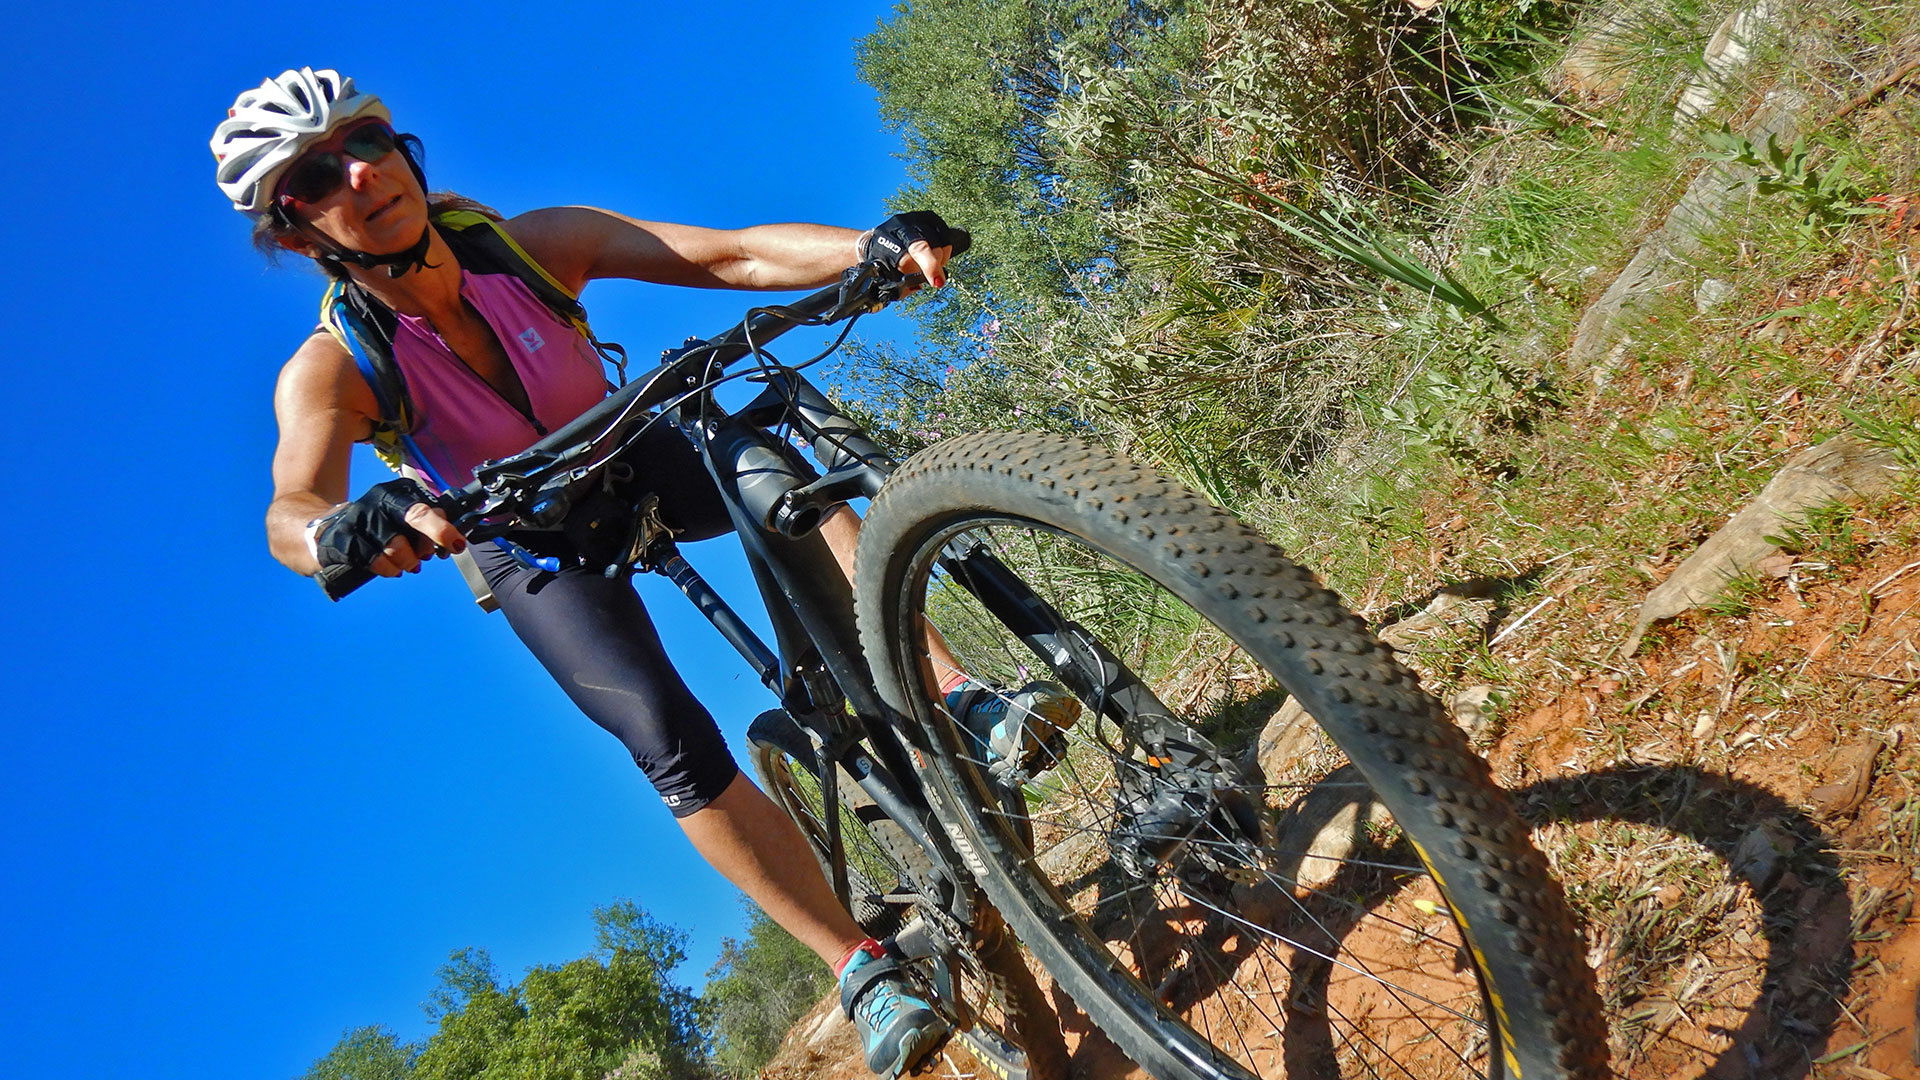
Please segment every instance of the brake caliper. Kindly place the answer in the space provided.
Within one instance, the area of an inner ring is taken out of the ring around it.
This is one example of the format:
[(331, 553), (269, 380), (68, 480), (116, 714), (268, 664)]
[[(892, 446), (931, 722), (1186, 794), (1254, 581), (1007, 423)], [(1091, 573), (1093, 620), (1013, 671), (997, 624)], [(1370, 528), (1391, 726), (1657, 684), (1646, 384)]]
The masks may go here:
[(1154, 876), (1162, 866), (1219, 875), (1235, 881), (1257, 880), (1255, 865), (1262, 840), (1261, 814), (1255, 800), (1228, 775), (1216, 769), (1177, 763), (1154, 755), (1122, 771), (1115, 795), (1115, 825), (1108, 837), (1115, 862), (1131, 876), (1144, 879)]

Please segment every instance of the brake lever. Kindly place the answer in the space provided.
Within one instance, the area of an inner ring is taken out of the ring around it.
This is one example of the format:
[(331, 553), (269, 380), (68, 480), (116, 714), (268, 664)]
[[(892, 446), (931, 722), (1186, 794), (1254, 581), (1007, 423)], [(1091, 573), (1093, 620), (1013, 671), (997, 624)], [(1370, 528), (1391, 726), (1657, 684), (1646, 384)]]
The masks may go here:
[(877, 261), (868, 261), (849, 268), (841, 274), (836, 305), (823, 317), (823, 321), (830, 324), (861, 315), (877, 313), (888, 305), (902, 298), (908, 290), (926, 284), (925, 276), (918, 273), (903, 275)]
[(521, 565), (538, 571), (555, 572), (561, 570), (561, 561), (556, 557), (538, 555), (509, 539), (503, 534), (511, 527), (508, 523), (488, 521), (488, 516), (504, 507), (505, 500), (482, 489), (477, 496), (480, 502), (469, 506), (475, 496), (464, 497), (458, 490), (435, 497), (434, 504), (471, 543), (489, 543), (499, 548)]

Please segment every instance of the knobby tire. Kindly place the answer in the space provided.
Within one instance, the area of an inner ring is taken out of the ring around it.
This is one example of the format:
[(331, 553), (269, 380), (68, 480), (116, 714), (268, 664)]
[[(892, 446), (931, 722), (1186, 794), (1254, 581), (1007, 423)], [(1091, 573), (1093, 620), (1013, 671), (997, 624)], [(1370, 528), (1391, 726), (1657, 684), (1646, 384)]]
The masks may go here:
[[(1608, 1075), (1604, 1027), (1584, 944), (1542, 856), (1483, 761), (1410, 671), (1305, 570), (1231, 516), (1151, 472), (1069, 438), (988, 433), (948, 441), (910, 459), (875, 498), (859, 540), (855, 590), (861, 637), (882, 695), (916, 727), (920, 766), (937, 814), (991, 899), (1043, 966), (1120, 1049), (1157, 1077), (1502, 1077), (1595, 1080)], [(1020, 774), (1029, 820), (1006, 809), (1007, 778), (995, 778), (938, 699), (924, 626), (938, 626), (968, 676), (1003, 687), (1052, 674), (1087, 705), (1037, 777)], [(989, 552), (1045, 601), (1010, 614), (981, 598), (980, 576), (955, 561), (965, 552)], [(1288, 695), (1319, 725), (1262, 774), (1253, 733)], [(1149, 690), (1122, 701), (1091, 643), (1097, 625), (1115, 636), (1099, 645)]]

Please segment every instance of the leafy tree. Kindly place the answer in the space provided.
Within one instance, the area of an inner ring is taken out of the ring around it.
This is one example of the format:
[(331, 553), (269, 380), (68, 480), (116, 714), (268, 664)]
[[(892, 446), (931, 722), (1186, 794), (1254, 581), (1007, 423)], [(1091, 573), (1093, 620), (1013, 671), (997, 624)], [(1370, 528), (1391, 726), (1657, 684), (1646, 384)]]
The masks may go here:
[(715, 1062), (733, 1077), (754, 1076), (773, 1055), (787, 1032), (834, 984), (831, 974), (810, 951), (756, 907), (749, 907), (746, 938), (724, 938), (720, 958), (711, 971), (704, 996), (712, 1017), (716, 1043)]
[(615, 1074), (623, 1080), (695, 1080), (706, 1075), (707, 1041), (698, 999), (671, 976), (684, 959), (685, 934), (657, 922), (629, 901), (596, 910), (597, 948), (590, 955), (563, 965), (532, 968), (518, 984), (502, 982), (488, 954), (476, 948), (457, 951), (439, 971), (440, 980), (425, 1008), (438, 1027), (421, 1047), (404, 1046), (385, 1028), (355, 1030), (310, 1069), (304, 1080), (598, 1080)]
[[(1351, 420), (1358, 397), (1393, 382), (1392, 357), (1353, 332), (1346, 311), (1415, 296), (1486, 314), (1489, 305), (1453, 277), (1430, 228), (1434, 198), (1454, 167), (1453, 138), (1486, 115), (1488, 70), (1443, 18), (1410, 7), (1337, 0), (907, 0), (858, 48), (862, 76), (879, 91), (883, 118), (902, 133), (912, 183), (898, 201), (930, 204), (975, 231), (980, 252), (959, 264), (955, 287), (913, 302), (925, 346), (916, 354), (856, 345), (836, 377), (835, 392), (897, 450), (912, 451), (943, 436), (980, 428), (1037, 427), (1086, 433), (1144, 457), (1227, 505), (1311, 466)], [(1490, 37), (1517, 41), (1561, 0), (1461, 0), (1486, 17), (1474, 25)]]
[(501, 986), (485, 954), (474, 949), (457, 953), (445, 968), (431, 1007), (439, 1013), (440, 1027), (420, 1055), (413, 1075), (421, 1080), (599, 1080), (644, 1050), (666, 1078), (698, 1076), (706, 1047), (695, 997), (670, 979), (672, 970), (684, 961), (685, 934), (657, 922), (629, 901), (596, 910), (598, 949), (591, 955), (560, 966), (535, 967), (517, 986)]
[(488, 1076), (490, 1068), (511, 1042), (514, 1029), (526, 1016), (516, 988), (502, 986), (486, 951), (472, 948), (456, 951), (439, 972), (441, 982), (430, 995), (425, 1010), (439, 1025), (415, 1062), (414, 1076), (434, 1080), (464, 1080)]
[(955, 287), (909, 301), (923, 341), (910, 353), (853, 341), (834, 377), (834, 392), (895, 451), (906, 454), (945, 436), (986, 427), (1088, 431), (1068, 369), (1092, 352), (1092, 339), (1113, 336), (1104, 318), (1115, 283), (1119, 246), (1110, 211), (1136, 198), (1125, 161), (1090, 159), (1061, 143), (1055, 115), (1079, 93), (1083, 63), (1094, 63), (1144, 87), (1143, 97), (1173, 98), (1199, 59), (1200, 38), (1182, 0), (907, 0), (856, 47), (860, 75), (878, 91), (883, 120), (902, 135), (910, 182), (894, 201), (899, 207), (930, 206), (974, 232), (975, 253), (956, 266)]
[(304, 1072), (299, 1080), (407, 1080), (411, 1073), (411, 1062), (417, 1048), (402, 1044), (391, 1030), (383, 1026), (367, 1026), (348, 1031), (336, 1046)]
[[(1192, 61), (1193, 36), (1180, 31), (1180, 0), (909, 0), (856, 47), (860, 76), (878, 91), (883, 121), (902, 135), (911, 183), (896, 199), (898, 206), (930, 205), (974, 232), (981, 251), (975, 262), (992, 305), (1011, 313), (1076, 293), (1073, 278), (1112, 257), (1114, 240), (1104, 232), (1097, 210), (1124, 194), (1124, 178), (1113, 172), (1101, 177), (1076, 176), (1049, 130), (1049, 120), (1076, 77), (1059, 62), (1062, 55), (1094, 56), (1145, 78), (1167, 77)], [(929, 300), (930, 329), (938, 338), (978, 321), (978, 306)]]

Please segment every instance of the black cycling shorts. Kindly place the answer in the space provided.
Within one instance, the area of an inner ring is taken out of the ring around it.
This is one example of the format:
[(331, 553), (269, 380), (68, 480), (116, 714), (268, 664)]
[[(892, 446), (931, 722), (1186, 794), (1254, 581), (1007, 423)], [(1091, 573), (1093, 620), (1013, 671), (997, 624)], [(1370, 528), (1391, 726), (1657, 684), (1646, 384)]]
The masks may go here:
[[(694, 697), (668, 659), (652, 621), (626, 575), (608, 580), (598, 568), (575, 567), (567, 541), (553, 533), (515, 534), (516, 543), (561, 557), (562, 571), (549, 572), (528, 568), (488, 541), (470, 548), (511, 627), (580, 709), (597, 724), (619, 738), (675, 816), (684, 818), (711, 803), (740, 772), (710, 712)], [(644, 489), (660, 494), (662, 521), (682, 532), (678, 540), (702, 540), (732, 531), (726, 508), (696, 451), (683, 435), (663, 423), (627, 454)]]

